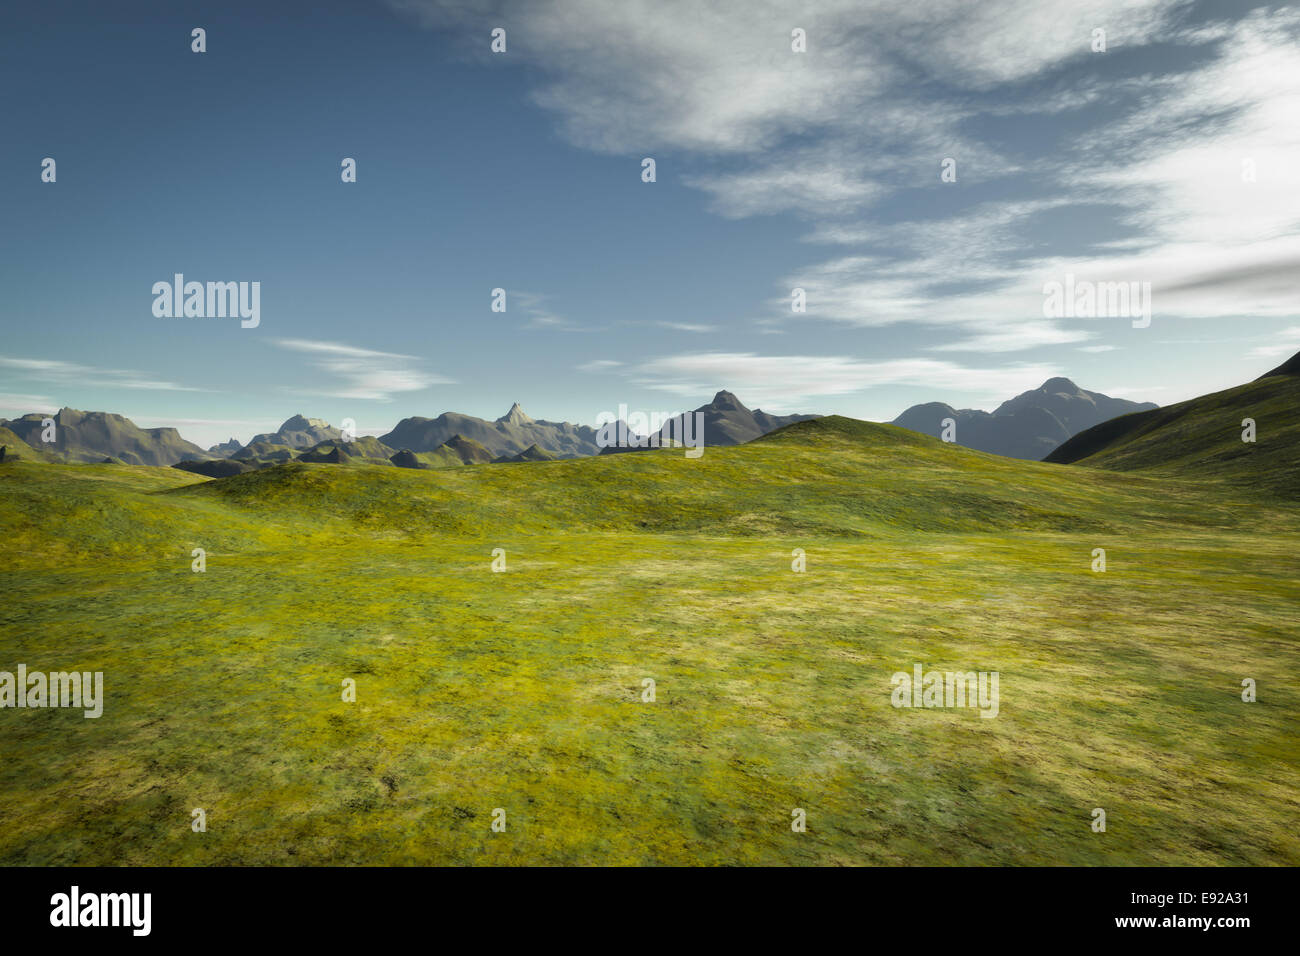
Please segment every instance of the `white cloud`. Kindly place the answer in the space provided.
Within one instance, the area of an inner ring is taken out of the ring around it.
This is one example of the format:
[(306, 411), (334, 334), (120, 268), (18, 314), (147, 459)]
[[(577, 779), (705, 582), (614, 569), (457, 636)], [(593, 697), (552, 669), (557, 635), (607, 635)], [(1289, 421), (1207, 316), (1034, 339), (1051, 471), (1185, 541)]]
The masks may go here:
[[(1141, 45), (1159, 35), (1185, 0), (1098, 0), (1083, 6), (1072, 0), (910, 0), (822, 0), (793, 6), (781, 0), (620, 0), (518, 0), (490, 5), (444, 0), (390, 0), (390, 5), (432, 26), (480, 30), (486, 24), (508, 23), (512, 54), (541, 68), (546, 78), (535, 95), (539, 103), (558, 114), (570, 139), (583, 146), (619, 154), (664, 147), (704, 153), (750, 153), (769, 149), (787, 135), (807, 136), (850, 125), (879, 129), (902, 123), (921, 129), (931, 118), (899, 107), (901, 87), (916, 78), (979, 89), (1031, 77), (1047, 68), (1090, 55), (1091, 29), (1104, 24), (1111, 47)], [(791, 30), (806, 30), (807, 53), (791, 53)]]
[(1289, 356), (1300, 352), (1300, 326), (1292, 326), (1277, 333), (1275, 341), (1265, 345), (1258, 346), (1250, 351), (1250, 355), (1258, 357), (1270, 357)]
[(841, 214), (859, 209), (885, 191), (882, 186), (869, 180), (862, 169), (825, 158), (775, 162), (767, 166), (722, 174), (686, 176), (686, 184), (714, 193), (713, 210), (728, 218), (743, 218), (755, 215), (792, 211), (802, 214)]
[(0, 366), (15, 370), (17, 377), (35, 382), (83, 387), (102, 387), (157, 391), (174, 391), (197, 392), (206, 390), (179, 385), (171, 381), (151, 379), (134, 370), (102, 369), (61, 360), (32, 359), (0, 356)]
[(48, 396), (40, 395), (13, 393), (0, 393), (0, 415), (16, 418), (29, 413), (52, 413), (58, 410), (58, 405)]
[(511, 310), (522, 312), (527, 321), (524, 328), (539, 329), (548, 329), (556, 331), (585, 331), (583, 328), (551, 310), (546, 303), (550, 297), (546, 294), (527, 291), (509, 290), (506, 300), (507, 312)]
[(712, 352), (679, 354), (651, 360), (637, 367), (636, 384), (686, 398), (709, 391), (721, 384), (767, 409), (793, 409), (822, 397), (855, 394), (878, 386), (897, 385), (935, 386), (997, 398), (1034, 388), (1061, 372), (1056, 366), (1042, 363), (1019, 364), (996, 368), (973, 368), (948, 361), (925, 358), (912, 358), (867, 362), (845, 356), (761, 355), (750, 352)]
[(701, 334), (710, 333), (717, 331), (717, 327), (712, 325), (704, 324), (665, 321), (656, 323), (659, 327), (669, 328), (674, 330)]
[[(828, 320), (853, 326), (919, 325), (921, 348), (994, 352), (1074, 345), (1097, 334), (1087, 321), (1042, 318), (1042, 285), (1070, 273), (1100, 281), (1151, 281), (1155, 324), (1183, 316), (1232, 318), (1300, 315), (1288, 269), (1300, 254), (1300, 12), (1286, 8), (1224, 13), (1229, 19), (1186, 26), (1189, 0), (910, 0), (824, 0), (792, 7), (777, 0), (623, 0), (506, 0), (489, 8), (437, 0), (394, 0), (394, 5), (440, 27), (509, 23), (512, 55), (538, 69), (537, 102), (555, 114), (565, 135), (581, 147), (635, 158), (660, 152), (660, 169), (709, 194), (711, 209), (730, 218), (790, 212), (813, 221), (804, 241), (853, 247), (850, 254), (787, 272), (769, 304), (782, 321)], [(986, 117), (1073, 116), (1092, 109), (1090, 125), (1044, 128), (1060, 140), (1049, 154), (1003, 155), (1015, 147), (981, 134)], [(1120, 57), (1157, 40), (1194, 52), (1190, 65), (1139, 76), (1111, 69)], [(950, 207), (931, 201), (882, 213), (885, 202), (918, 185), (939, 189), (939, 163), (945, 156), (958, 159), (958, 183)], [(1086, 243), (1074, 229), (1076, 213), (1099, 205), (1115, 209), (1120, 223)], [(1019, 198), (969, 205), (960, 188), (997, 179)], [(787, 290), (798, 285), (809, 291), (807, 316), (791, 315)], [(790, 52), (790, 30), (807, 30), (808, 53)], [(1106, 30), (1107, 53), (1091, 52), (1092, 31)], [(1256, 182), (1241, 181), (1244, 160), (1254, 162)], [(1046, 236), (1042, 216), (1060, 218)], [(1016, 176), (1033, 179), (1017, 193)]]
[(452, 384), (453, 380), (421, 370), (413, 364), (421, 360), (414, 356), (371, 350), (333, 342), (296, 339), (276, 339), (275, 344), (283, 348), (311, 355), (313, 366), (342, 378), (344, 384), (332, 390), (314, 390), (310, 393), (343, 398), (390, 402), (395, 393), (418, 391), (436, 384)]

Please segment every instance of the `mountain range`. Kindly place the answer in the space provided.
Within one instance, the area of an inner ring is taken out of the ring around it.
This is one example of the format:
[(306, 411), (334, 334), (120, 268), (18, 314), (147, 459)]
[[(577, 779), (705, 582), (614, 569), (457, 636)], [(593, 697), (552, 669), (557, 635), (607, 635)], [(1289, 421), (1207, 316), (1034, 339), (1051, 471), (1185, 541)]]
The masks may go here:
[[(123, 416), (102, 412), (85, 412), (65, 407), (52, 415), (33, 413), (8, 421), (0, 420), (0, 424), (28, 447), (29, 456), (69, 462), (103, 462), (107, 457), (132, 465), (167, 466), (187, 458), (205, 459), (211, 456), (201, 448), (183, 439), (174, 427), (142, 429)], [(52, 417), (55, 426), (53, 443), (42, 442), (43, 421)], [(42, 454), (30, 455), (38, 449)], [(22, 448), (16, 452), (22, 457)]]
[[(703, 444), (707, 446), (731, 446), (745, 443), (784, 426), (798, 422), (814, 419), (821, 416), (795, 414), (783, 416), (769, 414), (758, 409), (750, 411), (731, 391), (719, 390), (710, 402), (684, 415), (703, 415)], [(601, 453), (608, 454), (637, 451), (652, 447), (669, 447), (680, 443), (681, 424), (675, 421), (663, 425), (655, 434), (657, 440), (653, 443), (636, 441), (637, 435), (630, 436), (627, 446), (610, 446), (600, 449)], [(693, 420), (688, 426), (694, 428)]]
[[(32, 413), (10, 421), (0, 420), (0, 446), (9, 457), (54, 461), (91, 462), (116, 461), (132, 465), (177, 466), (214, 478), (292, 460), (337, 463), (389, 463), (402, 467), (438, 467), (476, 463), (561, 459), (639, 450), (635, 447), (601, 447), (596, 427), (531, 419), (516, 402), (504, 416), (492, 421), (449, 411), (434, 418), (406, 417), (385, 435), (342, 441), (342, 431), (324, 420), (294, 414), (273, 432), (259, 433), (243, 446), (234, 438), (205, 450), (181, 438), (175, 428), (142, 429), (121, 415), (64, 408), (54, 415), (56, 442), (41, 442), (43, 414)], [(939, 402), (915, 405), (896, 418), (892, 424), (939, 437), (945, 417), (956, 421), (956, 444), (1010, 457), (1038, 460), (1081, 431), (1119, 415), (1157, 408), (1150, 403), (1137, 403), (1081, 389), (1068, 379), (1056, 378), (1003, 403), (993, 412), (955, 408)], [(732, 393), (723, 389), (708, 403), (685, 414), (702, 414), (706, 446), (741, 445), (790, 424), (815, 419), (818, 415), (775, 415), (747, 407)], [(671, 445), (669, 424), (657, 432), (661, 445)]]
[[(341, 430), (323, 420), (295, 414), (275, 431), (257, 434), (244, 446), (234, 438), (205, 450), (181, 438), (175, 428), (142, 429), (121, 415), (63, 409), (54, 415), (56, 442), (46, 444), (40, 440), (44, 415), (35, 412), (10, 421), (0, 420), (0, 446), (9, 457), (54, 461), (97, 462), (112, 460), (128, 464), (163, 466), (183, 464), (183, 469), (217, 478), (289, 460), (338, 463), (388, 461), (401, 467), (444, 466), (450, 464), (536, 461), (591, 456), (602, 452), (596, 427), (531, 419), (516, 402), (505, 415), (493, 421), (450, 411), (435, 418), (409, 417), (379, 438), (365, 437), (344, 443)], [(781, 426), (817, 416), (777, 416), (747, 409), (731, 392), (719, 391), (713, 401), (693, 411), (704, 414), (706, 445), (731, 445), (743, 443)]]
[(892, 424), (941, 438), (945, 419), (953, 419), (955, 443), (973, 449), (1025, 460), (1040, 460), (1074, 435), (1106, 420), (1132, 412), (1158, 408), (1155, 404), (1133, 402), (1082, 389), (1067, 378), (1050, 378), (1041, 386), (1006, 401), (991, 413), (976, 409), (955, 409), (947, 404), (936, 402), (914, 405), (894, 419)]
[(444, 413), (435, 418), (411, 417), (402, 420), (388, 433), (379, 438), (384, 444), (396, 449), (408, 449), (414, 452), (432, 451), (457, 435), (477, 442), (495, 457), (518, 455), (534, 444), (560, 458), (582, 457), (598, 453), (596, 430), (587, 426), (531, 419), (516, 402), (505, 415), (493, 421), (453, 412)]

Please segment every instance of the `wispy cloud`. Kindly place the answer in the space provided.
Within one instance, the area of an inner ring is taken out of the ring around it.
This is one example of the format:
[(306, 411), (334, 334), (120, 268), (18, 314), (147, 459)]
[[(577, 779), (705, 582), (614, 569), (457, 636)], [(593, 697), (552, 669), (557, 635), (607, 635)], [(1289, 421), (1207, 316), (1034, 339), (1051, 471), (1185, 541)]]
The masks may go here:
[(58, 405), (50, 397), (43, 395), (12, 393), (0, 393), (0, 416), (16, 417), (30, 413), (52, 413), (58, 410)]
[(389, 402), (398, 393), (417, 391), (439, 384), (452, 384), (454, 380), (424, 371), (417, 366), (421, 359), (415, 356), (367, 349), (334, 342), (298, 339), (276, 339), (275, 344), (282, 348), (309, 355), (314, 366), (339, 378), (342, 382), (335, 387), (309, 391), (314, 394), (343, 398)]
[(549, 295), (535, 292), (510, 290), (507, 296), (507, 309), (522, 313), (525, 318), (525, 328), (536, 329), (547, 329), (557, 331), (589, 331), (552, 310), (547, 303)]
[(616, 368), (623, 367), (624, 363), (614, 360), (595, 360), (576, 366), (579, 371), (598, 373), (611, 371)]
[(713, 325), (667, 321), (655, 323), (659, 326), (679, 331), (702, 334), (717, 332), (717, 327)]
[(635, 384), (687, 398), (711, 391), (721, 383), (771, 410), (798, 410), (802, 403), (814, 403), (820, 397), (859, 394), (870, 388), (887, 385), (932, 386), (939, 381), (949, 388), (996, 398), (1033, 388), (1061, 372), (1057, 366), (1043, 363), (1028, 363), (989, 368), (971, 367), (948, 361), (925, 358), (865, 361), (846, 356), (762, 355), (749, 352), (710, 352), (682, 354), (652, 359), (636, 368)]
[[(1300, 77), (1300, 11), (1285, 7), (1236, 10), (1179, 0), (982, 0), (821, 0), (796, 7), (774, 0), (723, 0), (705, 5), (683, 0), (504, 0), (489, 7), (446, 0), (393, 0), (393, 5), (435, 26), (467, 27), (507, 21), (518, 38), (511, 54), (538, 68), (535, 101), (554, 114), (565, 137), (590, 150), (636, 157), (662, 151), (683, 182), (704, 192), (713, 211), (730, 218), (789, 213), (812, 224), (799, 230), (808, 243), (843, 245), (847, 254), (773, 277), (772, 317), (785, 323), (821, 320), (868, 328), (902, 324), (921, 326), (926, 349), (994, 353), (1081, 343), (1098, 334), (1089, 320), (1043, 318), (1042, 285), (1071, 273), (1099, 281), (1150, 281), (1156, 323), (1177, 317), (1270, 318), (1300, 315), (1291, 266), (1300, 258)], [(1061, 120), (1023, 142), (984, 133), (989, 119)], [(936, 201), (941, 159), (956, 158), (960, 185)], [(795, 285), (809, 290), (809, 310), (793, 316), (787, 295)], [(972, 204), (969, 188), (996, 183), (998, 198)], [(807, 30), (808, 53), (790, 53), (790, 30)], [(1090, 42), (1097, 27), (1106, 31), (1107, 53), (1093, 53)], [(1075, 230), (1102, 211), (1106, 226)], [(1150, 44), (1154, 52), (1139, 63), (1132, 53)]]
[(179, 385), (171, 381), (148, 378), (142, 373), (131, 370), (103, 369), (60, 360), (34, 359), (0, 356), (0, 368), (14, 369), (15, 377), (35, 382), (64, 385), (91, 386), (144, 390), (197, 392), (207, 390)]
[(1257, 357), (1276, 357), (1293, 355), (1300, 351), (1300, 326), (1292, 326), (1277, 333), (1274, 341), (1254, 348), (1250, 354)]

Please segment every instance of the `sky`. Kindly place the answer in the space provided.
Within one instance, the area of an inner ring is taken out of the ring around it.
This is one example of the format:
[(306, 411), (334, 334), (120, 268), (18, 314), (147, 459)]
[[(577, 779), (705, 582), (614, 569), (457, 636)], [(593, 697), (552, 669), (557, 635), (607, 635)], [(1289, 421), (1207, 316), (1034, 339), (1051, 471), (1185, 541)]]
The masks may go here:
[[(751, 408), (889, 420), (917, 401), (987, 409), (1058, 374), (1110, 395), (1167, 404), (1253, 379), (1300, 349), (1300, 7), (1215, 0), (805, 2), (632, 0), (65, 3), (49, 0), (0, 11), (0, 418), (65, 407), (123, 413), (145, 427), (171, 425), (202, 446), (271, 430), (297, 412), (380, 435), (406, 416), (456, 411), (496, 419), (517, 401), (533, 418), (594, 424), (603, 411), (692, 409), (727, 388)], [(260, 319), (156, 316), (153, 285), (181, 273), (188, 282), (260, 282)], [(1051, 314), (1046, 288), (1071, 283), (1149, 283), (1150, 324), (1124, 315)], [(343, 182), (343, 159), (356, 160), (356, 182)], [(193, 52), (192, 29), (205, 30), (206, 51)], [(505, 289), (505, 312), (492, 311), (493, 289)], [(505, 30), (505, 52), (491, 50), (495, 28)]]

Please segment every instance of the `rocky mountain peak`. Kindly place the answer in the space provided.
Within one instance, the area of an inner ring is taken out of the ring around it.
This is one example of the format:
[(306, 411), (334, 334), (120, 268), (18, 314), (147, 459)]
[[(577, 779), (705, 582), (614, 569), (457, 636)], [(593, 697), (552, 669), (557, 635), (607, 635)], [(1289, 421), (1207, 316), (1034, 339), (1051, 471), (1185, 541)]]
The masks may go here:
[(497, 422), (512, 425), (523, 425), (530, 424), (534, 422), (522, 409), (518, 402), (514, 402), (505, 416), (498, 419)]

